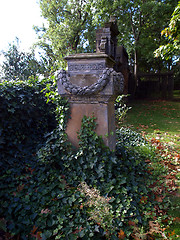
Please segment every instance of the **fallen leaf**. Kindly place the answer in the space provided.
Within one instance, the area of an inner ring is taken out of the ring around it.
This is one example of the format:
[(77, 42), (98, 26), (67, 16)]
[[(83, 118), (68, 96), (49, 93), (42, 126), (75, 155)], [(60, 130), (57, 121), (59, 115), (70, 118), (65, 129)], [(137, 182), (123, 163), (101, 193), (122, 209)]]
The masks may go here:
[(173, 219), (173, 221), (180, 222), (180, 218), (178, 217), (177, 217)]
[(120, 239), (124, 239), (126, 236), (123, 230), (121, 229), (118, 233), (118, 238)]
[(169, 237), (175, 235), (175, 230), (174, 230), (170, 233), (168, 233)]
[(135, 222), (131, 221), (128, 222), (129, 226), (135, 226), (137, 224)]
[(43, 232), (39, 231), (33, 236), (37, 238), (37, 240), (41, 240), (42, 239), (41, 234)]
[(162, 229), (161, 230), (160, 226), (158, 222), (149, 221), (149, 228), (150, 228), (149, 232), (150, 234), (155, 233), (161, 233)]
[(41, 210), (41, 214), (53, 213), (52, 212), (52, 211), (47, 208), (48, 209), (43, 209)]
[(36, 234), (35, 233), (38, 228), (38, 226), (37, 228), (34, 224), (32, 231), (31, 232), (32, 234)]

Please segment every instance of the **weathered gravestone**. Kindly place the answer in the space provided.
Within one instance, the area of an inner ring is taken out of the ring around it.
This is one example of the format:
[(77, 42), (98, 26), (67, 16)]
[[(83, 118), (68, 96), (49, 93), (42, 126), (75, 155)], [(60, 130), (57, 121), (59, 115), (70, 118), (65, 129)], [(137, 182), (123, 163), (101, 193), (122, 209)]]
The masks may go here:
[(61, 70), (58, 75), (58, 91), (60, 95), (68, 98), (70, 103), (71, 117), (68, 122), (66, 132), (70, 141), (78, 148), (78, 140), (77, 133), (81, 127), (81, 121), (84, 115), (89, 116), (95, 115), (97, 123), (97, 128), (96, 130), (97, 134), (102, 136), (105, 143), (111, 150), (115, 149), (116, 142), (115, 131), (115, 117), (114, 102), (117, 96), (123, 93), (124, 85), (124, 78), (121, 72), (117, 73), (113, 68), (115, 64), (118, 29), (115, 21), (110, 21), (104, 28), (97, 30), (96, 49), (96, 53), (86, 53), (70, 55), (65, 58), (67, 60), (68, 68), (68, 72)]

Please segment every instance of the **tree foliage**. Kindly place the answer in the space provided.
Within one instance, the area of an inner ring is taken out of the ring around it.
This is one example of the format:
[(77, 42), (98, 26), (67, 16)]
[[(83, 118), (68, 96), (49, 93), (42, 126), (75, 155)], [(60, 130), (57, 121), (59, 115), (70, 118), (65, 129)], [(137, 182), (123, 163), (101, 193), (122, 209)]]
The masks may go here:
[(115, 15), (117, 17), (118, 25), (120, 33), (119, 38), (119, 44), (123, 44), (126, 48), (129, 54), (131, 64), (134, 68), (135, 75), (139, 70), (142, 71), (159, 70), (166, 66), (160, 59), (154, 59), (153, 53), (162, 41), (160, 34), (161, 30), (167, 25), (167, 21), (169, 20), (173, 10), (177, 3), (177, 0), (145, 0), (141, 1), (118, 0), (101, 0), (96, 1), (92, 0), (73, 0), (69, 1), (65, 0), (61, 1), (56, 1), (40, 0), (40, 6), (42, 11), (42, 15), (47, 19), (48, 24), (48, 28), (35, 28), (41, 38), (40, 44), (49, 51), (51, 57), (54, 53), (56, 60), (55, 66), (62, 67), (62, 60), (65, 55), (76, 52), (80, 52), (93, 51), (95, 47), (95, 30), (99, 27), (103, 27), (104, 23), (108, 21), (111, 15)]
[[(155, 70), (159, 70), (163, 68), (163, 62), (154, 58), (153, 52), (159, 45), (161, 41), (160, 31), (167, 25), (167, 22), (171, 15), (174, 7), (177, 1), (167, 0), (163, 1), (159, 0), (148, 0), (140, 1), (142, 0), (133, 1), (124, 0), (110, 1), (105, 0), (101, 1), (98, 1), (101, 17), (103, 19), (108, 11), (108, 15), (116, 15), (118, 22), (118, 27), (120, 32), (119, 39), (119, 43), (125, 46), (130, 56), (131, 64), (134, 68), (135, 75), (142, 71), (143, 72)], [(107, 17), (104, 19), (107, 21)]]
[(7, 80), (26, 80), (31, 76), (35, 77), (39, 74), (43, 74), (45, 70), (43, 62), (37, 60), (33, 51), (30, 53), (25, 52), (20, 50), (18, 40), (18, 38), (16, 43), (10, 44), (9, 43), (9, 48), (7, 52), (4, 51), (3, 54), (5, 59), (2, 65), (3, 76), (2, 77)]
[(93, 0), (76, 0), (66, 1), (68, 0), (59, 1), (51, 0), (53, 1), (44, 0), (40, 0), (40, 5), (42, 12), (43, 17), (47, 20), (48, 24), (48, 28), (41, 28), (35, 27), (37, 33), (41, 35), (43, 39), (40, 44), (44, 49), (49, 50), (49, 52), (54, 53), (58, 60), (58, 64), (62, 65), (64, 56), (70, 53), (81, 51), (86, 51), (94, 48), (94, 29), (92, 20), (93, 4)]
[(170, 20), (169, 26), (165, 28), (165, 29), (161, 31), (161, 35), (166, 37), (168, 43), (164, 45), (161, 45), (155, 52), (155, 56), (157, 57), (161, 57), (162, 59), (166, 59), (168, 60), (169, 58), (176, 57), (176, 61), (179, 61), (180, 59), (180, 2), (179, 0), (178, 4), (175, 9)]

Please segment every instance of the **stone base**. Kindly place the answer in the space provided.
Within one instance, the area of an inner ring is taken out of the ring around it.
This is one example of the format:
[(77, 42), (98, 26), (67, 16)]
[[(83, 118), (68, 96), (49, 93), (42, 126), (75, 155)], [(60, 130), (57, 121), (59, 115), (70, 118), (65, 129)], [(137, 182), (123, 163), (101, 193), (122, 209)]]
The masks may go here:
[(115, 123), (114, 102), (109, 102), (107, 103), (71, 103), (70, 105), (71, 115), (71, 119), (69, 119), (67, 126), (66, 132), (70, 141), (74, 146), (78, 147), (78, 141), (79, 143), (77, 132), (80, 130), (81, 126), (81, 121), (84, 116), (90, 117), (94, 114), (96, 118), (97, 125), (96, 132), (99, 135), (101, 135), (105, 143), (111, 150), (115, 150), (116, 143), (115, 124)]

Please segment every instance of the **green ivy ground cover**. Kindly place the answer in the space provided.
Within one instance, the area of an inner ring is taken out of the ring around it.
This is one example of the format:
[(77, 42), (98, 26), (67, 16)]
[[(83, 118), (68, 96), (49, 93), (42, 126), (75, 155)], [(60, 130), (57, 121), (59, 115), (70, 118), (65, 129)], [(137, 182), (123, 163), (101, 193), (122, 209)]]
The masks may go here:
[[(46, 96), (56, 104), (56, 108), (48, 102), (50, 110), (41, 91), (43, 87), (38, 88), (38, 82), (32, 83), (2, 83), (1, 99), (4, 103), (0, 110), (5, 117), (1, 118), (0, 133), (1, 163), (2, 173), (0, 179), (0, 214), (1, 234), (4, 239), (124, 239), (161, 239), (167, 234), (161, 230), (163, 221), (167, 218), (166, 214), (159, 209), (168, 209), (168, 199), (163, 197), (160, 203), (156, 198), (155, 192), (162, 180), (159, 176), (166, 171), (165, 167), (158, 166), (159, 161), (156, 157), (153, 147), (139, 134), (128, 129), (122, 128), (117, 131), (117, 148), (115, 152), (111, 152), (103, 143), (103, 139), (95, 134), (96, 122), (94, 117), (82, 119), (82, 127), (79, 133), (80, 148), (76, 150), (68, 141), (64, 130), (67, 117), (68, 108), (67, 102), (52, 91), (49, 84), (46, 88)], [(159, 219), (158, 225), (153, 225), (154, 219)], [(56, 111), (56, 122), (51, 111)], [(42, 133), (48, 133), (44, 138)], [(40, 117), (35, 114), (43, 113)], [(48, 123), (54, 121), (50, 127)], [(173, 235), (170, 239), (175, 239)]]

